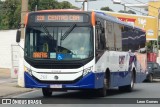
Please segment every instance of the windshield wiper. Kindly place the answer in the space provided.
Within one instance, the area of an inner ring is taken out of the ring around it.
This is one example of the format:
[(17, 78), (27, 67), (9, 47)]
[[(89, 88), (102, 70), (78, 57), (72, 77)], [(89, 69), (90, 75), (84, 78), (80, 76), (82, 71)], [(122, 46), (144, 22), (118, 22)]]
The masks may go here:
[(61, 38), (61, 40), (64, 40), (71, 32), (75, 27), (77, 25), (74, 23), (73, 25), (69, 27), (69, 28), (64, 34)]
[(44, 26), (41, 22), (41, 27), (44, 29), (45, 33), (49, 38), (49, 39), (53, 39), (48, 30), (46, 27), (47, 26)]

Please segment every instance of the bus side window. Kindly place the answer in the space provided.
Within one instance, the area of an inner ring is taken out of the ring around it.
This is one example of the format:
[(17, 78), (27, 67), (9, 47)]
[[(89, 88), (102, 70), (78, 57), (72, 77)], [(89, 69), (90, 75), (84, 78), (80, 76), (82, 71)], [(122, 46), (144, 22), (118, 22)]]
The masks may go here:
[(100, 50), (104, 50), (106, 47), (106, 42), (105, 35), (104, 28), (100, 28), (102, 29), (96, 29), (96, 49)]
[(104, 51), (105, 48), (106, 50), (106, 44), (105, 35), (104, 31), (100, 29), (96, 29), (96, 60), (97, 62), (102, 55), (103, 55)]
[(96, 34), (96, 45), (95, 43), (96, 47), (96, 60), (97, 62), (99, 58), (103, 55), (104, 51), (106, 48), (106, 39), (105, 34), (104, 23), (102, 23), (103, 21), (102, 20), (104, 19), (96, 19), (99, 21), (96, 21), (96, 28), (95, 32)]
[(102, 50), (106, 49), (106, 44), (105, 31), (104, 20), (100, 18), (97, 18), (96, 25), (96, 50), (102, 51)]
[(128, 44), (129, 40), (128, 42), (128, 34), (129, 36), (128, 32), (128, 28), (124, 26), (122, 26), (121, 30), (122, 28), (122, 51), (129, 51), (129, 49), (128, 46), (129, 48)]
[(100, 49), (104, 50), (106, 47), (106, 42), (105, 35), (105, 31), (103, 27), (101, 30), (100, 38), (100, 42), (101, 46), (100, 44), (101, 48)]

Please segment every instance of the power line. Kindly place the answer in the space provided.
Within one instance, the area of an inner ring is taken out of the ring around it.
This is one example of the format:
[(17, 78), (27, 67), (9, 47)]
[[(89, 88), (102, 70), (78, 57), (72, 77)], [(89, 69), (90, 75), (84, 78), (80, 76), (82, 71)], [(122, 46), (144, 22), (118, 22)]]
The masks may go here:
[[(138, 0), (134, 0), (136, 1), (143, 4), (147, 4)], [(147, 5), (156, 9), (160, 9), (151, 5)]]
[(140, 3), (146, 4), (147, 3), (149, 2), (145, 2), (145, 3), (138, 0), (134, 0)]
[[(135, 9), (130, 7), (126, 6), (128, 8), (138, 12), (143, 14), (148, 15), (148, 14)], [(133, 4), (134, 3), (130, 3), (123, 0), (123, 2), (125, 2), (129, 4)], [(125, 6), (125, 5), (124, 4), (124, 6)]]
[(128, 8), (138, 12), (143, 14), (148, 15), (148, 14), (135, 9), (130, 7), (126, 7)]

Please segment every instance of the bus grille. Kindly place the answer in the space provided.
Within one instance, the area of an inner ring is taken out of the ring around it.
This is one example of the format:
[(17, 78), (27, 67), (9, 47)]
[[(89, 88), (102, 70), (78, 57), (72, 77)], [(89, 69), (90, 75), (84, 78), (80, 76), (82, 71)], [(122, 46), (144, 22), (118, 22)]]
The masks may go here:
[(31, 64), (33, 67), (41, 69), (72, 69), (79, 68), (82, 66), (80, 65), (73, 65), (72, 63), (72, 65), (58, 64)]

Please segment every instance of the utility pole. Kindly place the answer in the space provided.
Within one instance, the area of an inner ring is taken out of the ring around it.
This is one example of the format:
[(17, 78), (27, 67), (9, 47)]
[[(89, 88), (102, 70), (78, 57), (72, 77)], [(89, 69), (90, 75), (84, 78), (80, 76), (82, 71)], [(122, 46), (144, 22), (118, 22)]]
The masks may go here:
[(159, 54), (160, 54), (159, 51), (159, 38), (160, 34), (159, 36), (160, 32), (160, 8), (158, 8), (158, 12), (157, 21), (158, 24), (156, 25), (158, 26), (157, 29), (158, 29), (157, 34), (157, 56), (160, 57)]
[(77, 2), (83, 2), (82, 7), (83, 5), (82, 10), (87, 11), (88, 11), (89, 3), (87, 2), (92, 1), (98, 1), (96, 0), (74, 0)]
[(88, 0), (85, 0), (83, 3), (83, 9), (84, 11), (88, 11)]
[[(21, 26), (20, 24), (21, 32), (21, 40), (19, 44), (22, 48), (24, 48), (24, 44), (25, 34), (25, 28), (23, 27), (25, 27), (24, 23), (25, 25), (25, 20), (26, 14), (28, 11), (28, 0), (21, 0)], [(22, 87), (24, 87), (24, 64), (23, 62), (24, 58), (23, 60), (24, 54), (24, 49), (23, 51), (20, 47), (19, 54), (19, 64), (18, 79), (18, 85)]]
[(28, 11), (28, 0), (21, 0), (21, 39), (24, 39), (24, 29), (25, 31), (24, 27), (24, 23), (26, 14)]

